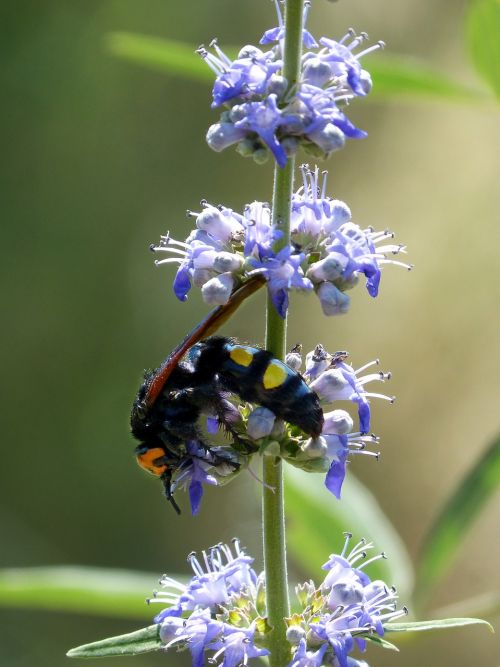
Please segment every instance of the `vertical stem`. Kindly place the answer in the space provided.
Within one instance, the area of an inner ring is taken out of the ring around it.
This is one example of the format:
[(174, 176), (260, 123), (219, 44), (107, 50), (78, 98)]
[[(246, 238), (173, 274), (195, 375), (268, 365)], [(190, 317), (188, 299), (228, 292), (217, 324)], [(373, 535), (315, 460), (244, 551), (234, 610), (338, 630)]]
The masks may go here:
[[(267, 454), (263, 459), (263, 529), (264, 563), (266, 575), (266, 594), (268, 621), (273, 629), (269, 634), (268, 646), (271, 652), (269, 659), (270, 667), (285, 667), (291, 660), (290, 646), (286, 639), (286, 627), (283, 619), (290, 615), (286, 554), (283, 478), (282, 460)], [(285, 0), (285, 36), (283, 73), (291, 89), (298, 80), (302, 43), (302, 21), (304, 0)], [(294, 167), (295, 161), (291, 157), (284, 168), (275, 167), (272, 215), (274, 225), (283, 232), (283, 236), (276, 245), (276, 251), (290, 243), (291, 198), (293, 190)], [(266, 331), (266, 347), (276, 357), (283, 360), (285, 356), (286, 344), (286, 319), (280, 318), (268, 295)]]

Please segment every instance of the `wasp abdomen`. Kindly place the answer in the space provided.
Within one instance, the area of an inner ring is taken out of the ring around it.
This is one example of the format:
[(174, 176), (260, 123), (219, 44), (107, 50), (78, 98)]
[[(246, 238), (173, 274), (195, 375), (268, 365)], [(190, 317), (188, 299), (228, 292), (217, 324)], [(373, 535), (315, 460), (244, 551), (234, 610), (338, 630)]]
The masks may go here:
[(297, 426), (313, 437), (319, 436), (323, 425), (323, 414), (318, 397), (299, 374), (265, 350), (226, 342), (225, 347), (227, 355), (219, 370), (219, 377), (222, 385), (230, 391), (240, 396), (243, 400), (264, 406), (281, 418)]

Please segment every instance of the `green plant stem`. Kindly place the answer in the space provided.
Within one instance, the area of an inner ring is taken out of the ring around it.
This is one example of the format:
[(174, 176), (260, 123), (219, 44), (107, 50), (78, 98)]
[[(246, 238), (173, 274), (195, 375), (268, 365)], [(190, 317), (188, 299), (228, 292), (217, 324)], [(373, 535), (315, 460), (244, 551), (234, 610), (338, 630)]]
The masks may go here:
[[(269, 663), (270, 667), (285, 667), (291, 660), (290, 646), (286, 639), (286, 626), (283, 619), (290, 615), (286, 554), (283, 475), (282, 463), (279, 457), (270, 454), (263, 457), (263, 546), (266, 577), (266, 597), (268, 621), (272, 629), (269, 634), (268, 645), (270, 652)], [(294, 159), (289, 159), (284, 168), (275, 167), (272, 215), (273, 225), (284, 234), (276, 244), (276, 251), (290, 243), (291, 198), (293, 189), (294, 167)], [(284, 75), (288, 82), (289, 89), (293, 89), (299, 74), (302, 40), (302, 28), (303, 0), (286, 0), (285, 13)], [(266, 337), (266, 348), (276, 357), (283, 360), (285, 356), (286, 344), (286, 320), (280, 317), (268, 295), (267, 308)]]

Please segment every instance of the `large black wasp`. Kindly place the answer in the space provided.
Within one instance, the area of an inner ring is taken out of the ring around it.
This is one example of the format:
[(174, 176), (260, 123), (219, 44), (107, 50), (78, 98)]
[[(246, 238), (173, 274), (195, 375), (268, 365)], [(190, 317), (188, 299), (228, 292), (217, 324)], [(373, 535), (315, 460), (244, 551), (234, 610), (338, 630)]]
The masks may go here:
[[(256, 276), (245, 283), (232, 294), (228, 303), (215, 309), (193, 329), (155, 371), (147, 372), (132, 407), (131, 428), (133, 436), (140, 442), (135, 451), (139, 465), (160, 478), (164, 486), (165, 495), (176, 511), (180, 511), (172, 493), (172, 475), (190, 460), (185, 447), (186, 442), (197, 440), (215, 462), (237, 466), (222, 448), (215, 448), (204, 442), (198, 423), (201, 413), (214, 414), (223, 428), (237, 439), (230, 422), (226, 395), (231, 392), (246, 401), (268, 407), (277, 417), (294, 424), (314, 438), (322, 432), (323, 415), (317, 395), (310, 389), (301, 376), (266, 350), (243, 345), (225, 337), (210, 337), (230, 316), (242, 302), (262, 285), (263, 277)], [(188, 360), (182, 360), (187, 353)]]

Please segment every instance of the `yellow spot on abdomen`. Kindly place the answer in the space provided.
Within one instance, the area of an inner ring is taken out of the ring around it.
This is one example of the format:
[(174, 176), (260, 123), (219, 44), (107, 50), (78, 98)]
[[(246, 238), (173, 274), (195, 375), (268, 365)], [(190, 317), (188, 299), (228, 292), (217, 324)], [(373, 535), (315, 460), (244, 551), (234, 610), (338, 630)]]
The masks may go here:
[(254, 354), (243, 347), (238, 346), (234, 346), (230, 351), (229, 355), (232, 361), (241, 366), (248, 367), (251, 363), (253, 359)]
[(264, 374), (263, 379), (263, 385), (265, 389), (272, 389), (280, 386), (284, 383), (286, 379), (288, 374), (285, 368), (280, 363), (275, 361), (271, 361), (268, 366)]

